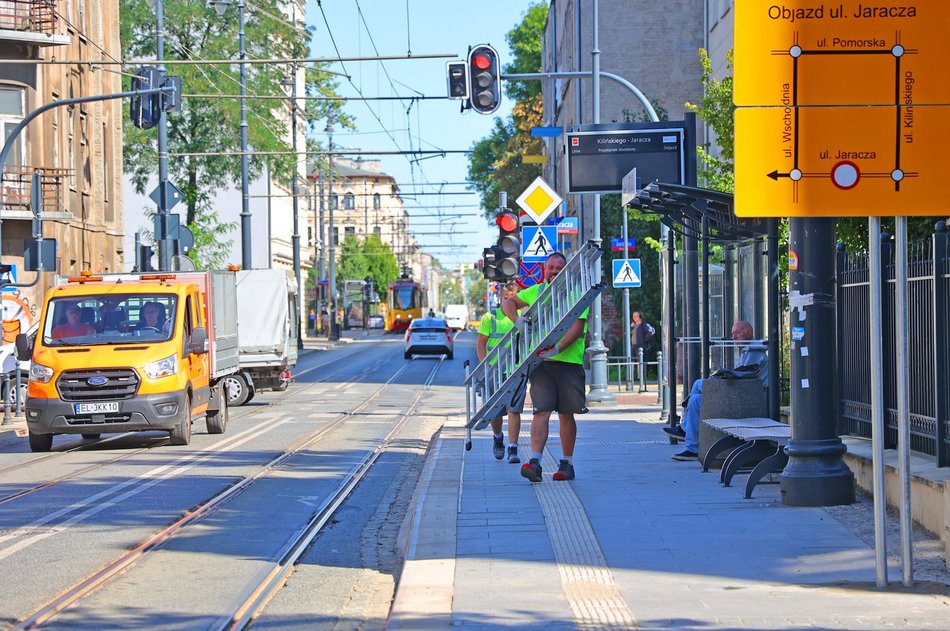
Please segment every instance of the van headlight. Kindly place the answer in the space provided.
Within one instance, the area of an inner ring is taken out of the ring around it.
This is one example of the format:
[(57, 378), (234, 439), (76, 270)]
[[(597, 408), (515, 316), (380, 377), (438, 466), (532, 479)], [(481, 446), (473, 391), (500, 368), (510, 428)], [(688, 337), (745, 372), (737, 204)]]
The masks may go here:
[(142, 368), (150, 379), (156, 379), (177, 374), (178, 370), (178, 360), (177, 355), (173, 355), (147, 364)]
[(39, 383), (48, 383), (51, 379), (54, 373), (52, 368), (34, 362), (31, 364), (29, 380)]

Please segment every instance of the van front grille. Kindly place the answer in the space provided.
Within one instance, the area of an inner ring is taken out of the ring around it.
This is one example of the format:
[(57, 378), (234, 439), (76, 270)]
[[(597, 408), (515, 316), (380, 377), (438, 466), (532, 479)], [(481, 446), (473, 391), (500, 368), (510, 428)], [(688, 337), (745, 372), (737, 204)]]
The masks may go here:
[[(65, 401), (111, 401), (131, 398), (135, 396), (139, 383), (139, 379), (135, 371), (129, 368), (119, 368), (115, 369), (81, 369), (64, 371), (57, 380), (57, 387), (61, 397)], [(105, 383), (101, 385), (95, 385), (96, 378), (105, 378)], [(92, 379), (94, 384), (89, 384)]]

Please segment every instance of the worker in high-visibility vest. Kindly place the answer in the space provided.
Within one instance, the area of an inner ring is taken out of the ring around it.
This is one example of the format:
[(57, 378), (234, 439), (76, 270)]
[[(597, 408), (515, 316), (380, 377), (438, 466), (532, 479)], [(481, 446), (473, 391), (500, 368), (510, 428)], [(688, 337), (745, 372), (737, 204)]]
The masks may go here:
[[(508, 444), (506, 448), (502, 431), (503, 416), (500, 416), (490, 422), (493, 432), (493, 456), (500, 461), (507, 454), (507, 462), (514, 464), (520, 463), (518, 452), (518, 442), (520, 433), (521, 419), (526, 393), (526, 387), (522, 386), (517, 395), (513, 397), (506, 409), (508, 421)], [(490, 311), (483, 316), (479, 324), (476, 351), (479, 361), (483, 361), (489, 353), (513, 327), (513, 323), (498, 307), (494, 312)], [(511, 281), (504, 286), (501, 293), (501, 302), (517, 294), (520, 288), (515, 282)]]

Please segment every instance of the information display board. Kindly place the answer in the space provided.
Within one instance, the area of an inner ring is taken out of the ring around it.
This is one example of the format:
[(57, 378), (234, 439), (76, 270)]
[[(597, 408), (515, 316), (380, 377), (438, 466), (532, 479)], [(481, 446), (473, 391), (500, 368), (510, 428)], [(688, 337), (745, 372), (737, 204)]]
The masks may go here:
[(686, 154), (688, 142), (685, 124), (681, 121), (664, 121), (657, 123), (635, 123), (599, 125), (570, 126), (565, 134), (568, 193), (621, 193), (623, 179), (633, 168), (637, 169), (639, 179), (645, 183), (656, 181), (675, 184), (685, 184), (687, 168)]

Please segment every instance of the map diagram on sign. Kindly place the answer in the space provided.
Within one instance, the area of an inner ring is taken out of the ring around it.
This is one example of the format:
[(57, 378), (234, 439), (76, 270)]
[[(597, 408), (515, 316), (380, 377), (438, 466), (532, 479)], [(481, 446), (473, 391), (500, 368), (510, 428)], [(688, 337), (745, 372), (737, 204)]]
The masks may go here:
[(950, 30), (950, 2), (923, 0), (910, 4), (857, 1), (827, 3), (809, 0), (776, 4), (741, 1), (736, 4), (735, 119), (736, 161), (735, 212), (739, 217), (804, 216), (932, 215), (943, 211), (938, 205), (946, 175), (950, 169), (950, 156), (944, 147), (950, 112), (950, 70), (946, 61), (946, 35)]

